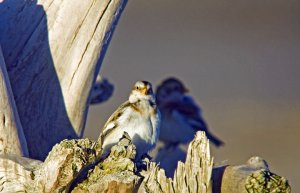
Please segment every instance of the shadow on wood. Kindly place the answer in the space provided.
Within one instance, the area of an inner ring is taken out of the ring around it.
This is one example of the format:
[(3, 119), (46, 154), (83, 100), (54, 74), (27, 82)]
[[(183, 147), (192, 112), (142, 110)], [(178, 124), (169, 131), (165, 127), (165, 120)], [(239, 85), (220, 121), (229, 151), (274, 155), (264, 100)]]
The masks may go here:
[(100, 69), (101, 64), (119, 18), (128, 0), (92, 0), (78, 1), (56, 0), (5, 0), (0, 2), (0, 40), (9, 77), (18, 112), (27, 142), (30, 158), (44, 160), (48, 153), (54, 145), (64, 139), (74, 139), (82, 137), (88, 109), (90, 102), (90, 93)]

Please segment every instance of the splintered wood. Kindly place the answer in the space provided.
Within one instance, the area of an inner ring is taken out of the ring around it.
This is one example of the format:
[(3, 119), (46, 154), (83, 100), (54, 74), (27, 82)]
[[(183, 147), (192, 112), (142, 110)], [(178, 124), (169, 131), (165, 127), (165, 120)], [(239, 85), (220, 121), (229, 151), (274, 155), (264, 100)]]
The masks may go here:
[(206, 137), (204, 132), (197, 132), (195, 139), (190, 143), (188, 150), (187, 158), (185, 163), (179, 162), (176, 170), (174, 175), (174, 179), (166, 178), (164, 170), (159, 168), (155, 163), (150, 163), (147, 172), (144, 173), (145, 178), (140, 188), (139, 192), (160, 193), (207, 193), (211, 192), (211, 179), (213, 163), (213, 160), (210, 155), (209, 142)]

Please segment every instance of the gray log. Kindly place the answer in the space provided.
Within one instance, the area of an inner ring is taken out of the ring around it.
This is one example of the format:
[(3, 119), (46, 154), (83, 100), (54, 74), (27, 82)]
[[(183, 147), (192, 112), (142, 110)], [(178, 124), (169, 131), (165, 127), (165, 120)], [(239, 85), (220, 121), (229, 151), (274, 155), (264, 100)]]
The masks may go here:
[(28, 145), (30, 157), (43, 160), (54, 145), (64, 139), (78, 138), (82, 136), (84, 129), (90, 97), (90, 92), (100, 68), (106, 50), (117, 22), (128, 0), (40, 0), (36, 1), (28, 0), (4, 0), (0, 7), (0, 41), (18, 111)]

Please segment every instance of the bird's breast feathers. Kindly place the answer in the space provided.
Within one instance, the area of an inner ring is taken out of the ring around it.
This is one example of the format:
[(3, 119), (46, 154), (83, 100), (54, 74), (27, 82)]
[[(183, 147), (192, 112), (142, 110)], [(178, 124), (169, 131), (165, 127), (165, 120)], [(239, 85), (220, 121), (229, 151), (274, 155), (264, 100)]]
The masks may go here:
[[(117, 118), (112, 118), (113, 121), (107, 123), (103, 131), (107, 135), (113, 134), (115, 130), (119, 130), (120, 129), (127, 132), (134, 141), (135, 136), (139, 139), (144, 140), (146, 143), (153, 144), (157, 141), (159, 132), (160, 117), (160, 113), (156, 107), (152, 107), (148, 105), (131, 103), (127, 103), (126, 107), (123, 109), (122, 113), (119, 113)], [(123, 132), (118, 132), (120, 136), (120, 138)], [(118, 136), (114, 136), (117, 138), (118, 141)]]
[(124, 129), (131, 134), (128, 134), (133, 138), (136, 134), (140, 138), (144, 140), (148, 143), (153, 144), (157, 141), (159, 132), (160, 115), (159, 112), (156, 108), (149, 107), (140, 109), (140, 111), (136, 111), (135, 108), (133, 108), (127, 112), (129, 117), (130, 117), (131, 121), (128, 121), (128, 124), (123, 124), (121, 125), (126, 125)]

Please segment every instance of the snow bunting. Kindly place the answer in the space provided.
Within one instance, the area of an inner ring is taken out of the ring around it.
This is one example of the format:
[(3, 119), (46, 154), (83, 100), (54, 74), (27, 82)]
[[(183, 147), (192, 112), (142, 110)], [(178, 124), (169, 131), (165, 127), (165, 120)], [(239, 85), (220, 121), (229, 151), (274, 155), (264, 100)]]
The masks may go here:
[(102, 140), (103, 153), (106, 155), (110, 152), (111, 147), (116, 144), (122, 136), (125, 130), (131, 138), (133, 143), (136, 147), (137, 154), (136, 159), (141, 159), (143, 155), (147, 154), (151, 149), (153, 149), (158, 139), (159, 133), (160, 117), (160, 113), (158, 109), (156, 104), (155, 97), (152, 90), (152, 86), (149, 82), (145, 81), (137, 81), (134, 86), (129, 96), (129, 100), (122, 104), (110, 117), (104, 126), (98, 140)]
[(188, 143), (193, 139), (195, 134), (197, 130), (205, 131), (208, 139), (217, 146), (223, 145), (222, 141), (210, 133), (206, 124), (201, 115), (201, 110), (199, 107), (190, 96), (186, 95), (188, 91), (185, 87), (182, 82), (175, 78), (168, 78), (159, 85), (157, 89), (156, 96), (157, 104), (160, 110), (161, 114), (161, 125), (160, 140), (166, 143), (172, 144), (173, 143)]

